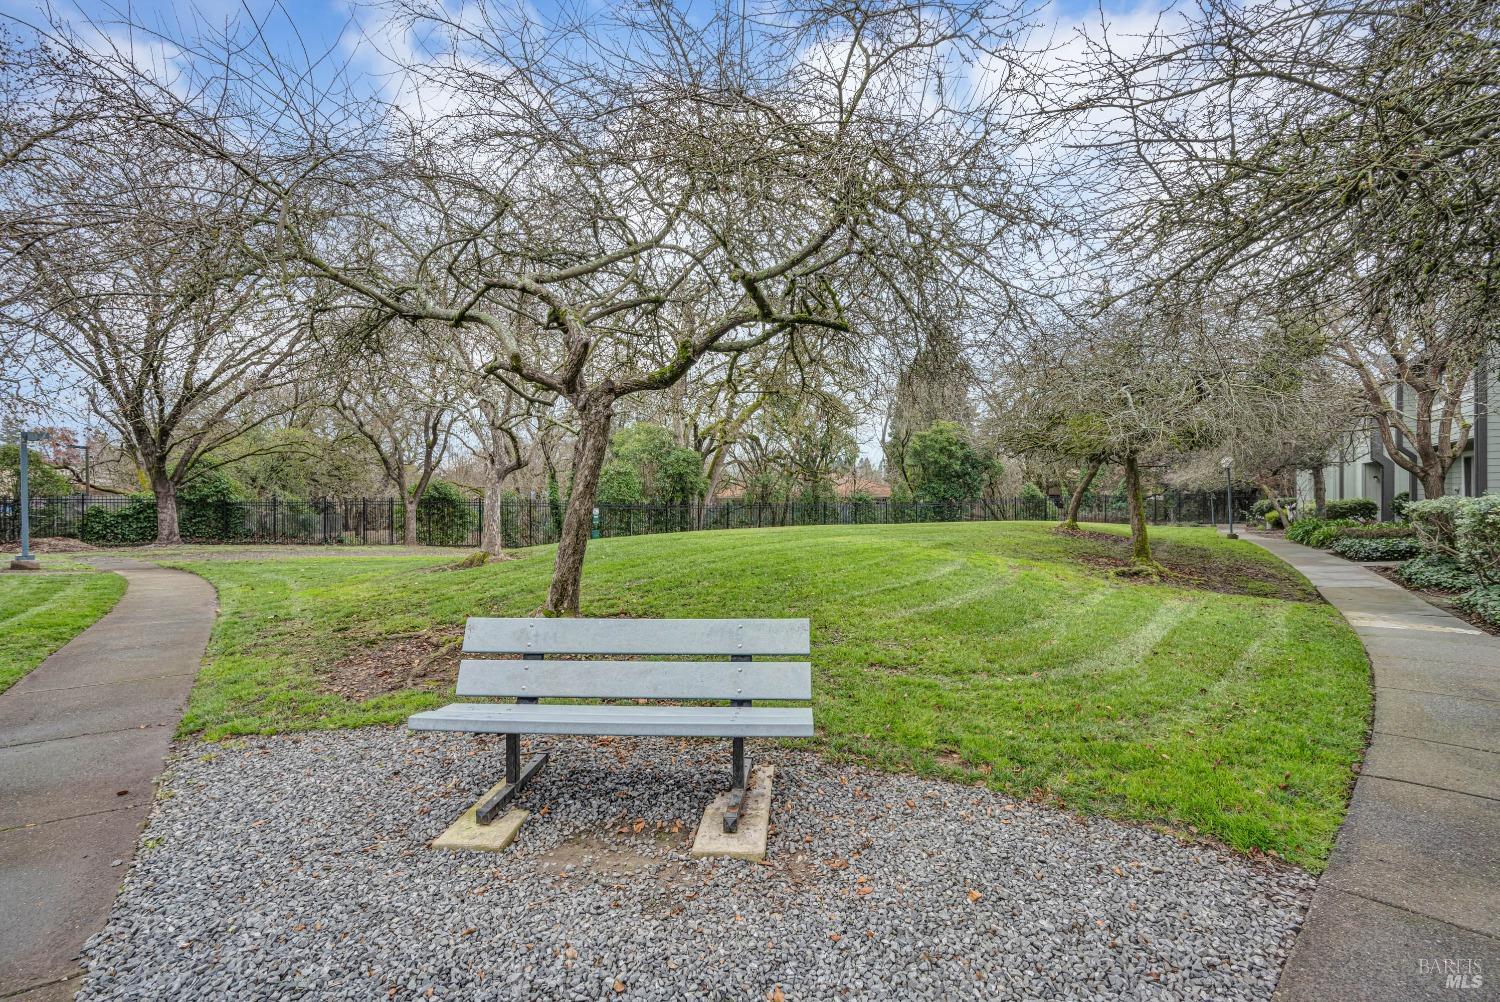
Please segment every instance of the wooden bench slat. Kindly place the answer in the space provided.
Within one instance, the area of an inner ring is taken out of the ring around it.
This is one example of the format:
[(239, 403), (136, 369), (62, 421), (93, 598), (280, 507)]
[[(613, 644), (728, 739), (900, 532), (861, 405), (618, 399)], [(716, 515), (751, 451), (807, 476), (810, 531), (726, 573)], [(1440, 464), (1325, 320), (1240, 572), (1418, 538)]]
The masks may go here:
[(467, 621), (463, 650), (469, 653), (554, 654), (719, 655), (793, 655), (810, 653), (810, 628), (808, 619), (663, 619), (659, 620), (551, 618), (473, 618)]
[(811, 666), (808, 662), (606, 661), (463, 660), (460, 667), (456, 690), (458, 696), (683, 699), (808, 700), (812, 698)]
[(814, 734), (812, 712), (810, 708), (753, 707), (701, 707), (454, 703), (443, 708), (414, 714), (407, 720), (411, 729), (493, 733), (726, 737), (809, 737)]

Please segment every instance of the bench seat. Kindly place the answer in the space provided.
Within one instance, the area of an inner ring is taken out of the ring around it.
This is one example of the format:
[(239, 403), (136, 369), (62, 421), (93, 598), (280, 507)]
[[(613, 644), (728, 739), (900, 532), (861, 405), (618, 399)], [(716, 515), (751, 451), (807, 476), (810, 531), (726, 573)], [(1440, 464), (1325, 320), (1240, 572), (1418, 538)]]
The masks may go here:
[(815, 733), (811, 708), (631, 705), (581, 705), (486, 703), (456, 703), (437, 709), (414, 714), (407, 721), (411, 729), (496, 733), (727, 737), (811, 737)]

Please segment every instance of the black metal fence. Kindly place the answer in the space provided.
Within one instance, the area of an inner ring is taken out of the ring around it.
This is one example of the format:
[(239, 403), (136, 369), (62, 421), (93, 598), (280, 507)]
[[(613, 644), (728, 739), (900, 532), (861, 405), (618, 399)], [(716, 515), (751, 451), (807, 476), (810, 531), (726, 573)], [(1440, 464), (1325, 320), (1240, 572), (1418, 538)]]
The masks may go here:
[[(597, 510), (599, 535), (609, 537), (701, 530), (812, 525), (892, 524), (931, 522), (1015, 520), (1043, 521), (1060, 519), (1065, 498), (1026, 497), (948, 502), (895, 502), (883, 499), (820, 503), (723, 501), (704, 505), (601, 505)], [(258, 501), (178, 499), (179, 524), (185, 541), (210, 543), (402, 544), (406, 506), (399, 499), (383, 499), (263, 500)], [(31, 530), (34, 538), (70, 537), (107, 546), (149, 543), (155, 536), (154, 504), (149, 497), (68, 497), (31, 498)], [(486, 510), (482, 500), (417, 504), (417, 541), (422, 545), (478, 547)], [(499, 525), (505, 547), (522, 547), (556, 542), (563, 512), (546, 501), (509, 498), (500, 504)], [(1153, 524), (1217, 524), (1224, 516), (1224, 495), (1204, 492), (1166, 492), (1146, 498), (1146, 515)], [(1126, 522), (1128, 517), (1125, 500), (1117, 495), (1088, 498), (1078, 517), (1087, 522)], [(15, 542), (19, 536), (19, 502), (0, 497), (0, 542)], [(1236, 520), (1247, 512), (1256, 495), (1248, 492), (1235, 496)]]

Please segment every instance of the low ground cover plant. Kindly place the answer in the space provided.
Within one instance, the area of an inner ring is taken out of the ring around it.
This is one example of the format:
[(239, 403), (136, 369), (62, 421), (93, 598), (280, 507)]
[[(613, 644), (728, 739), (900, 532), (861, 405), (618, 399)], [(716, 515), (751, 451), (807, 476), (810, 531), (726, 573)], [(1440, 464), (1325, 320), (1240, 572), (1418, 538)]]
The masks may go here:
[(1445, 555), (1425, 552), (1404, 564), (1397, 570), (1397, 576), (1415, 588), (1449, 592), (1465, 592), (1479, 585), (1477, 578), (1454, 559)]
[(1367, 537), (1341, 536), (1331, 545), (1330, 552), (1350, 560), (1359, 561), (1383, 561), (1408, 560), (1422, 554), (1422, 547), (1413, 536), (1381, 537)]

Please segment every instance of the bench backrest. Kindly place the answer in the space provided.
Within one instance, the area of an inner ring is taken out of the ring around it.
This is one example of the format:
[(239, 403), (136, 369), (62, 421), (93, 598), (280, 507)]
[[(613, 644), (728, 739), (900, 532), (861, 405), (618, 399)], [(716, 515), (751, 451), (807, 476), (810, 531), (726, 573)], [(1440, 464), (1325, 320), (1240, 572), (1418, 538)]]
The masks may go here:
[[(466, 628), (463, 648), (466, 653), (519, 655), (530, 660), (463, 660), (456, 689), (459, 696), (677, 699), (682, 700), (811, 700), (811, 669), (806, 661), (749, 661), (753, 656), (810, 654), (810, 627), (807, 619), (682, 619), (470, 618)], [(710, 656), (735, 660), (677, 661), (543, 660), (547, 655)]]

